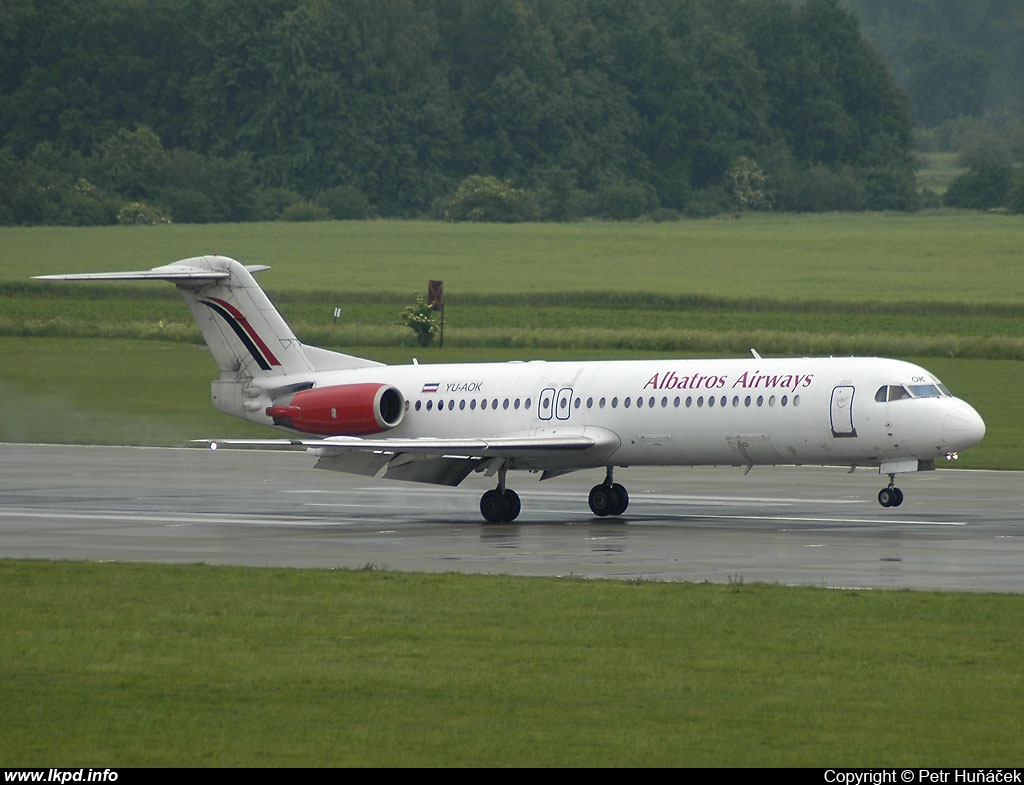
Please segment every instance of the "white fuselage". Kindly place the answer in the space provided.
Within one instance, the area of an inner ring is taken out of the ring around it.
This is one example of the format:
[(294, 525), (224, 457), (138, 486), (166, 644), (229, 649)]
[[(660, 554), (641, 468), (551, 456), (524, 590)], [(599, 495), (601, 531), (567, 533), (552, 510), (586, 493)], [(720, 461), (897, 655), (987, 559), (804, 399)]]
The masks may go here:
[[(977, 443), (984, 434), (984, 423), (971, 406), (949, 394), (927, 370), (907, 362), (874, 358), (745, 359), (667, 360), (382, 366), (317, 374), (317, 387), (366, 382), (387, 383), (401, 390), (406, 402), (406, 414), (398, 426), (378, 436), (382, 438), (475, 438), (545, 435), (601, 429), (617, 435), (620, 446), (610, 455), (593, 455), (587, 465), (754, 465), (759, 464), (906, 465), (893, 471), (916, 471), (916, 461), (932, 461)], [(889, 400), (879, 389), (926, 390), (925, 395)], [(255, 411), (248, 419), (272, 426), (265, 415)], [(567, 457), (577, 469), (581, 456)]]

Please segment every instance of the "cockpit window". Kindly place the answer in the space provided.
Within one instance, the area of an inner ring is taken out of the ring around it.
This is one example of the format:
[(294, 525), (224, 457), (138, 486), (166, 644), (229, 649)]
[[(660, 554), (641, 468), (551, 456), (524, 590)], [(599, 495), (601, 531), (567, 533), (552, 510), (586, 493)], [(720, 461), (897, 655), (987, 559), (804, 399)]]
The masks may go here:
[(911, 385), (909, 388), (911, 396), (917, 398), (942, 397), (942, 393), (937, 385), (927, 384), (922, 385)]
[(909, 386), (897, 385), (888, 385), (880, 387), (875, 394), (875, 401), (884, 402), (912, 398), (929, 398), (947, 396), (951, 395), (942, 384), (918, 384)]
[(888, 385), (880, 388), (876, 393), (875, 400), (879, 402), (893, 401), (911, 397), (911, 395), (903, 385)]

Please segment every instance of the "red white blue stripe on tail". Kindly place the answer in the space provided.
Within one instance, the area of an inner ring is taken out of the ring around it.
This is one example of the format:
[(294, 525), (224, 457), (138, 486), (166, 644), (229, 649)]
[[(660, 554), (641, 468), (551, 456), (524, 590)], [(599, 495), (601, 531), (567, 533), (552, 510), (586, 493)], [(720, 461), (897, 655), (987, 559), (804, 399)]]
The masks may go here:
[(226, 323), (234, 332), (261, 369), (267, 371), (276, 366), (281, 366), (280, 362), (249, 322), (243, 313), (226, 301), (218, 298), (211, 298), (199, 301), (223, 318)]

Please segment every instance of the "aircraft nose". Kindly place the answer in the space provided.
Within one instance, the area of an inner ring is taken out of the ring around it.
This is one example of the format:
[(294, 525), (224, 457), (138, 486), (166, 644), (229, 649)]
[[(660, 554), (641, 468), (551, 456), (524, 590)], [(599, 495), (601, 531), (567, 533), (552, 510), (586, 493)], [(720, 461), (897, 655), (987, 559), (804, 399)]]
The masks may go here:
[(979, 443), (986, 433), (986, 426), (980, 415), (968, 404), (959, 400), (956, 406), (948, 413), (943, 424), (942, 430), (944, 441), (949, 444), (951, 449), (965, 449)]

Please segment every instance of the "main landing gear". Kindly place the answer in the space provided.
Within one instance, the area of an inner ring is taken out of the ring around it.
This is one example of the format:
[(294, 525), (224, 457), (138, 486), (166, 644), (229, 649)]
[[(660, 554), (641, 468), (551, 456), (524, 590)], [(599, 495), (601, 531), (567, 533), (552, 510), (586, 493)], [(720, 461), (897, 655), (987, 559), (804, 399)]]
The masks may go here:
[(613, 482), (613, 470), (609, 466), (603, 484), (595, 485), (591, 490), (589, 496), (589, 505), (593, 513), (598, 516), (619, 516), (628, 508), (629, 498), (626, 489), (620, 484)]
[[(483, 517), (488, 523), (509, 523), (517, 518), (521, 510), (521, 502), (517, 493), (506, 487), (506, 470), (503, 466), (498, 472), (498, 486), (482, 495), (480, 502), (480, 510)], [(589, 506), (594, 514), (601, 517), (621, 515), (628, 508), (629, 498), (626, 489), (620, 484), (613, 482), (612, 470), (609, 466), (604, 482), (593, 487), (589, 495)]]
[(521, 502), (517, 493), (510, 489), (499, 488), (486, 491), (481, 497), (480, 506), (481, 513), (486, 521), (492, 523), (505, 523), (513, 521), (519, 514), (521, 510)]
[(485, 520), (491, 523), (506, 523), (515, 520), (521, 511), (521, 500), (515, 491), (506, 488), (506, 480), (507, 468), (503, 465), (498, 471), (498, 487), (488, 491), (483, 494), (480, 501), (480, 511)]
[(878, 492), (878, 498), (879, 504), (884, 507), (897, 507), (901, 505), (904, 498), (904, 494), (900, 489), (895, 487), (895, 478), (894, 474), (889, 474), (889, 485)]

